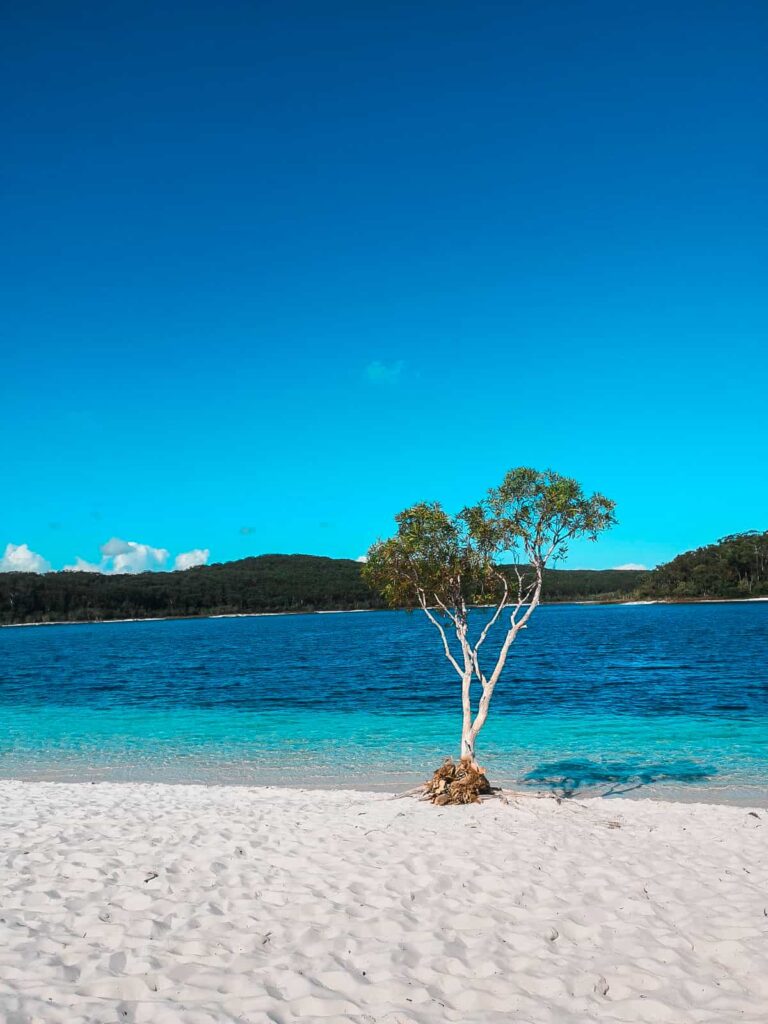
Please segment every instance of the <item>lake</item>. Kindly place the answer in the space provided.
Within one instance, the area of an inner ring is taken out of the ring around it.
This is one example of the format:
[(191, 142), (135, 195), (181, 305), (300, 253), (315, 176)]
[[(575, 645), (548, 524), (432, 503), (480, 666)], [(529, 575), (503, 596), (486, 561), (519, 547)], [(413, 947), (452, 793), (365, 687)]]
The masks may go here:
[[(295, 785), (401, 789), (420, 781), (448, 754), (457, 753), (460, 724), (459, 682), (443, 657), (435, 630), (419, 613), (375, 612), (48, 626), (0, 629), (0, 777)], [(494, 782), (571, 795), (602, 793), (766, 803), (768, 788), (768, 603), (722, 603), (691, 605), (548, 605), (538, 610), (512, 650), (478, 746), (478, 757)]]

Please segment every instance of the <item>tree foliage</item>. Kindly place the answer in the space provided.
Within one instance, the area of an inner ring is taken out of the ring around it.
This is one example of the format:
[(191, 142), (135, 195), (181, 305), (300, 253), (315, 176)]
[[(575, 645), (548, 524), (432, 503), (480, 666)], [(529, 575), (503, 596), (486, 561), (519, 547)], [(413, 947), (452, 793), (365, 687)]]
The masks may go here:
[[(550, 471), (540, 472), (525, 467), (509, 471), (499, 487), (491, 489), (484, 500), (451, 516), (437, 503), (418, 503), (396, 515), (397, 533), (391, 538), (372, 545), (362, 575), (391, 607), (415, 608), (424, 604), (452, 608), (497, 600), (507, 589), (511, 573), (526, 587), (540, 569), (566, 555), (569, 541), (579, 536), (595, 540), (598, 534), (615, 522), (613, 502), (598, 493), (587, 498), (578, 482)], [(506, 569), (500, 562), (505, 554), (512, 564)], [(527, 567), (525, 579), (522, 567)]]

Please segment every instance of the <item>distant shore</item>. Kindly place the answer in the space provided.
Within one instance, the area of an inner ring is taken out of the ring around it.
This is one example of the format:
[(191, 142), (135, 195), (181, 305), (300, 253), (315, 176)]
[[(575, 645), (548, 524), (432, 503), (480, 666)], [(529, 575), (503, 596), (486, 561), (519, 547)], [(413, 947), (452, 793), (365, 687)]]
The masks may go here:
[(42, 626), (79, 625), (142, 622), (175, 621), (185, 621), (266, 617), (301, 616), (308, 615), (364, 613), (382, 611), (387, 609), (335, 609), (331, 610), (316, 610), (261, 612), (227, 613), (204, 615), (137, 617), (127, 618), (107, 618), (83, 620), (79, 619), (0, 624), (0, 628), (8, 628)]
[[(224, 613), (200, 615), (176, 615), (121, 618), (75, 619), (9, 623), (0, 623), (0, 628), (12, 628), (46, 626), (104, 624), (117, 623), (174, 621), (186, 621), (220, 619), (345, 614), (375, 613), (391, 611), (383, 608), (350, 608), (346, 609), (320, 609), (291, 611)], [(587, 600), (542, 602), (542, 606), (548, 607), (559, 606), (618, 606), (726, 604), (768, 603), (768, 595), (748, 598), (670, 598), (623, 600)]]

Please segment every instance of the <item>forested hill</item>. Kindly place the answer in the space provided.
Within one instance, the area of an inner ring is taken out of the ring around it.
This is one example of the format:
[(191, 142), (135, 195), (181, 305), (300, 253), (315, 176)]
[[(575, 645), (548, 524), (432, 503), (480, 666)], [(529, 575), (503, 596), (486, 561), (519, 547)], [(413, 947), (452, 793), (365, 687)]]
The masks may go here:
[[(113, 575), (73, 572), (0, 574), (0, 623), (67, 621), (276, 612), (382, 608), (382, 601), (366, 587), (356, 561), (304, 555), (267, 555), (176, 572)], [(613, 601), (631, 598), (674, 600), (768, 596), (768, 531), (743, 533), (681, 555), (654, 570), (546, 570), (543, 595), (546, 602), (587, 600)]]
[[(228, 614), (382, 608), (382, 603), (362, 581), (359, 562), (304, 555), (266, 555), (231, 562), (193, 568), (186, 571), (112, 575), (76, 572), (0, 574), (0, 623), (17, 623)], [(547, 570), (543, 597), (548, 601), (589, 600), (616, 600), (630, 595), (649, 575), (644, 571), (614, 570), (597, 571)]]
[(640, 589), (643, 595), (653, 598), (680, 599), (733, 598), (748, 598), (768, 595), (768, 532), (751, 531), (728, 536), (715, 543), (680, 554), (670, 562), (659, 566), (642, 581)]

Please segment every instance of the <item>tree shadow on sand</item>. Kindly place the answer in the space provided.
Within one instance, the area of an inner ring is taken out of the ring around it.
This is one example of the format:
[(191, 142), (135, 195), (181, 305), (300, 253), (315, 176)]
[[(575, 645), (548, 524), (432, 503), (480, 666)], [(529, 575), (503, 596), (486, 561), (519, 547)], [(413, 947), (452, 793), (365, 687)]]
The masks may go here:
[(631, 761), (595, 762), (588, 759), (564, 759), (559, 761), (539, 765), (520, 780), (522, 785), (548, 790), (557, 796), (566, 799), (582, 796), (618, 796), (659, 782), (674, 783), (685, 785), (705, 782), (718, 772), (713, 766), (704, 767), (689, 761), (645, 764)]

